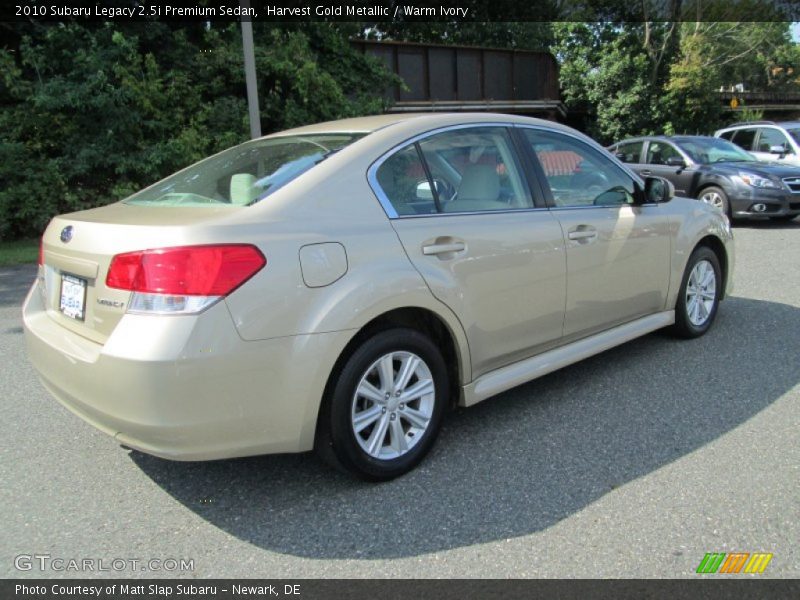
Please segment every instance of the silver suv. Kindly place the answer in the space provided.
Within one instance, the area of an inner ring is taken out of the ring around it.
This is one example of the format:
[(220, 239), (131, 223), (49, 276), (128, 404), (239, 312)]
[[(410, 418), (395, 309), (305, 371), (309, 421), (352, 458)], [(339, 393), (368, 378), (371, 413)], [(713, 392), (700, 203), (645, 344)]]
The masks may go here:
[(761, 161), (770, 162), (778, 162), (796, 166), (800, 166), (800, 122), (753, 121), (739, 123), (716, 131), (714, 136), (731, 141), (752, 154)]

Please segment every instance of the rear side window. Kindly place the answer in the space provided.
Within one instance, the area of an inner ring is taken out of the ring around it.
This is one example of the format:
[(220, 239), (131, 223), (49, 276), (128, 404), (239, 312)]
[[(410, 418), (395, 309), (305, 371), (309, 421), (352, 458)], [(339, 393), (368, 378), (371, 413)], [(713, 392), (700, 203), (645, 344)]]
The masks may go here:
[(460, 213), (502, 211), (531, 208), (533, 203), (521, 172), (511, 139), (504, 127), (471, 127), (443, 132), (423, 139), (404, 148), (387, 158), (377, 169), (376, 178), (382, 192), (399, 216), (444, 213)]
[(631, 142), (618, 145), (615, 154), (622, 162), (629, 163), (639, 163), (644, 143), (642, 140), (638, 142)]
[(753, 147), (757, 131), (758, 130), (754, 129), (745, 129), (737, 130), (734, 135), (732, 141), (739, 146), (748, 151), (756, 150)]
[(437, 213), (433, 194), (416, 144), (412, 144), (394, 154), (381, 165), (377, 172), (377, 181), (386, 196), (399, 216)]

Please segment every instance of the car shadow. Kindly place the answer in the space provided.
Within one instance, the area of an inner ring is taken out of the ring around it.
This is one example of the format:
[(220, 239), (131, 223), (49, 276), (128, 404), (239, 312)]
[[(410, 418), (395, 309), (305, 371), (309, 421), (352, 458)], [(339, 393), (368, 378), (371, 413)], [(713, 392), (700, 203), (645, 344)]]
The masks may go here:
[(452, 412), (431, 455), (413, 473), (384, 484), (364, 484), (327, 468), (312, 453), (196, 463), (170, 462), (132, 451), (129, 458), (162, 489), (205, 520), (240, 539), (272, 551), (310, 558), (363, 559), (406, 557), (522, 536), (545, 529), (581, 510), (613, 490), (689, 454), (746, 422), (798, 383), (800, 372), (791, 360), (800, 354), (800, 309), (783, 304), (733, 297), (724, 302), (714, 329), (701, 339), (686, 342), (657, 332), (510, 391), (477, 406)]

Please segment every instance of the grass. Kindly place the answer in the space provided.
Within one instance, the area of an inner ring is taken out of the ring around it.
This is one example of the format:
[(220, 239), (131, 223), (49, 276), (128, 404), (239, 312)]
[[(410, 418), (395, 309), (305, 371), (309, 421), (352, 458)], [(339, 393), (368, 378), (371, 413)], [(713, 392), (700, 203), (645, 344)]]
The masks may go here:
[(28, 240), (4, 241), (0, 241), (0, 266), (9, 266), (24, 263), (36, 263), (38, 259), (39, 239), (30, 239)]

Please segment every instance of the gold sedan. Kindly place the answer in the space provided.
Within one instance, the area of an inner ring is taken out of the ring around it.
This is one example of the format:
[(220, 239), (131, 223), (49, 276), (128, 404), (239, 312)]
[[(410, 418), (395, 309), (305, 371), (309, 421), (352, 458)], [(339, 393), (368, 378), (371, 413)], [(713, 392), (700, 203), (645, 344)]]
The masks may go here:
[(378, 115), (303, 127), (247, 142), (197, 163), (115, 204), (53, 218), (43, 237), (39, 274), (23, 306), (28, 353), (46, 388), (67, 408), (127, 446), (173, 460), (200, 460), (316, 449), (330, 462), (368, 480), (390, 479), (412, 469), (431, 448), (448, 406), (472, 405), (510, 388), (657, 329), (668, 327), (685, 338), (707, 332), (732, 281), (733, 247), (728, 218), (709, 205), (672, 196), (670, 184), (658, 178), (642, 179), (586, 136), (552, 122), (499, 114)]

